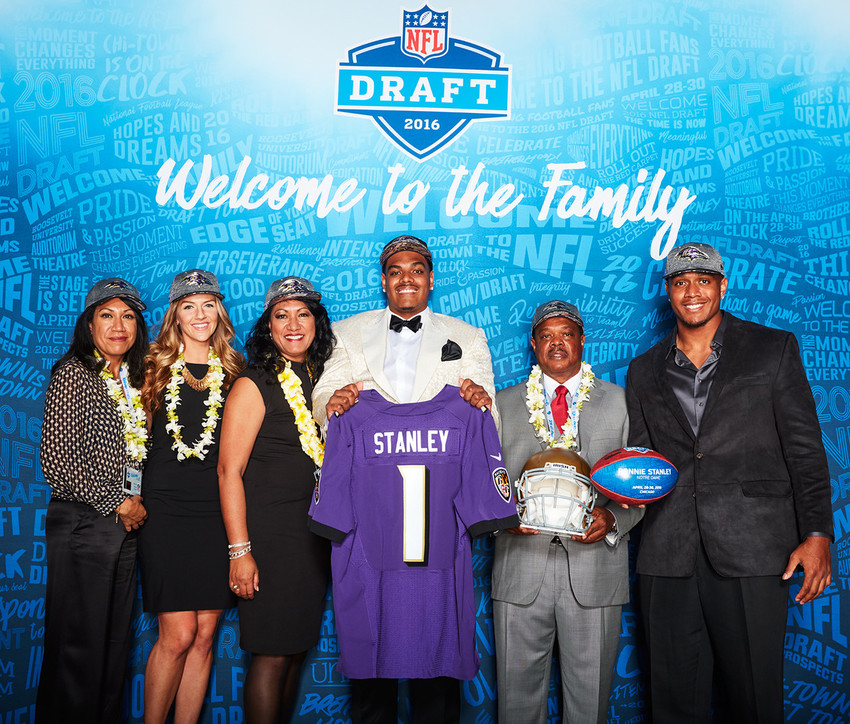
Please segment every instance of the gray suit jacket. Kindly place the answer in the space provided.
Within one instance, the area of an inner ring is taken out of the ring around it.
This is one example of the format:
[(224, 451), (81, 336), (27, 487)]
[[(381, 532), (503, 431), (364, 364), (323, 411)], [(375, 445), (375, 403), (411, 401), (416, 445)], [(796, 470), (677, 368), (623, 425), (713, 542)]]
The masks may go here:
[[(606, 606), (626, 603), (629, 599), (628, 580), (628, 550), (623, 541), (628, 539), (628, 531), (642, 518), (643, 510), (635, 508), (623, 509), (599, 493), (596, 505), (608, 508), (617, 520), (618, 534), (617, 543), (613, 547), (604, 540), (588, 545), (561, 538), (569, 555), (570, 581), (575, 599), (584, 606)], [(552, 535), (542, 531), (539, 535), (527, 536), (504, 533), (496, 537), (491, 598), (517, 604), (527, 604), (534, 600), (540, 590)], [(591, 466), (604, 455), (625, 445), (628, 437), (628, 420), (624, 391), (621, 387), (597, 378), (579, 416), (579, 451)], [(527, 459), (545, 448), (533, 431), (526, 405), (526, 386), (524, 382), (500, 391), (496, 397), (502, 416), (501, 437), (506, 466), (512, 481), (517, 480)]]
[[(495, 388), (491, 358), (485, 335), (482, 330), (450, 316), (430, 312), (430, 319), (423, 329), (413, 388), (413, 401), (424, 401), (432, 398), (446, 385), (458, 385), (460, 379), (468, 378), (485, 388), (495, 401)], [(326, 404), (335, 391), (349, 384), (363, 381), (365, 389), (375, 389), (388, 400), (399, 402), (384, 372), (389, 312), (387, 308), (361, 313), (332, 325), (337, 343), (313, 391), (312, 400), (314, 417), (322, 425), (326, 420)], [(450, 339), (461, 348), (461, 355), (457, 359), (443, 360), (443, 348)], [(495, 404), (491, 411), (497, 424), (499, 420)]]

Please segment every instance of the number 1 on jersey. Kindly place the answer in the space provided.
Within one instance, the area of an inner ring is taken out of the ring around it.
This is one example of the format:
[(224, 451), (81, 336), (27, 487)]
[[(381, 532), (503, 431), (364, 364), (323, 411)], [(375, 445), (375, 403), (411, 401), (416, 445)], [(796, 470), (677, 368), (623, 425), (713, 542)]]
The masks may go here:
[(410, 565), (427, 565), (428, 549), (428, 469), (423, 465), (398, 465), (403, 484), (403, 561)]

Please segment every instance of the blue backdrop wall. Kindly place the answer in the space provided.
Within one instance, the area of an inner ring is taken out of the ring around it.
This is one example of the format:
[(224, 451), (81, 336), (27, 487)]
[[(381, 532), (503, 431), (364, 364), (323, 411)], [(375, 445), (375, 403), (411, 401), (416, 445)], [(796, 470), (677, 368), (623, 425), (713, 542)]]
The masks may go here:
[[(200, 265), (219, 274), (241, 339), (258, 314), (267, 282), (289, 273), (307, 276), (321, 289), (334, 320), (380, 305), (377, 254), (384, 241), (406, 231), (426, 239), (436, 255), (434, 308), (485, 328), (500, 387), (523, 379), (530, 367), (527, 328), (534, 305), (555, 296), (576, 302), (587, 320), (586, 358), (600, 376), (622, 384), (629, 360), (666, 334), (672, 322), (659, 279), (660, 259), (674, 241), (708, 241), (722, 251), (730, 277), (727, 309), (747, 319), (792, 330), (800, 340), (829, 458), (836, 530), (833, 585), (810, 606), (789, 603), (785, 680), (787, 720), (825, 724), (850, 720), (846, 678), (850, 616), (849, 328), (850, 86), (846, 2), (745, 0), (465, 2), (451, 8), (389, 3), (165, 2), (161, 0), (0, 3), (0, 710), (3, 724), (31, 722), (42, 649), (44, 597), (44, 520), (49, 491), (40, 472), (38, 446), (44, 393), (51, 365), (64, 351), (87, 288), (99, 277), (123, 274), (143, 290), (154, 326), (165, 311), (167, 287), (175, 271)], [(304, 672), (297, 721), (348, 722), (347, 685), (337, 671), (333, 608), (328, 603), (320, 642)], [(490, 543), (481, 540), (475, 550), (480, 675), (464, 686), (464, 721), (486, 723), (495, 718), (492, 617), (489, 599)], [(234, 610), (222, 620), (204, 722), (238, 724), (245, 667)], [(637, 613), (625, 610), (609, 722), (636, 722), (646, 718)], [(156, 635), (156, 619), (137, 613), (125, 711), (128, 721), (141, 722), (144, 664)], [(554, 687), (552, 721), (558, 721)]]

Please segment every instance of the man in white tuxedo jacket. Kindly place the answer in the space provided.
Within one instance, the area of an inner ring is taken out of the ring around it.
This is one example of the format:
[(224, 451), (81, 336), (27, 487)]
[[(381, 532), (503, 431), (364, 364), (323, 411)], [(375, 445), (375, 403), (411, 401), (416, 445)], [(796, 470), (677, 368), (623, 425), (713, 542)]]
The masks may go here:
[[(432, 398), (447, 385), (460, 386), (460, 395), (473, 406), (490, 409), (498, 425), (498, 417), (493, 402), (495, 391), (491, 357), (483, 331), (455, 318), (432, 312), (428, 307), (428, 297), (434, 285), (432, 255), (426, 244), (415, 236), (400, 236), (386, 244), (380, 257), (382, 287), (387, 296), (388, 308), (359, 314), (333, 325), (336, 342), (332, 355), (314, 389), (312, 399), (313, 416), (322, 425), (331, 414), (344, 414), (356, 401), (360, 389), (374, 389), (389, 400), (401, 403), (425, 401)], [(460, 689), (458, 680), (441, 677), (410, 680), (410, 692), (414, 722), (458, 722), (460, 707)], [(352, 679), (352, 722), (397, 722), (397, 681), (385, 679)]]
[(425, 242), (411, 236), (401, 236), (388, 242), (381, 254), (382, 286), (389, 302), (386, 308), (362, 313), (333, 324), (337, 345), (313, 391), (313, 415), (323, 425), (330, 414), (341, 414), (353, 404), (360, 389), (374, 389), (393, 402), (415, 402), (431, 399), (446, 385), (460, 385), (462, 397), (475, 406), (490, 408), (498, 425), (498, 417), (493, 405), (495, 390), (491, 358), (483, 330), (452, 317), (432, 312), (428, 307), (429, 294), (434, 285), (432, 256)]
[[(605, 721), (619, 637), (621, 606), (629, 600), (627, 532), (642, 518), (642, 509), (622, 508), (600, 494), (593, 510), (594, 519), (584, 538), (525, 528), (509, 529), (496, 537), (492, 589), (496, 644), (499, 723), (504, 724), (542, 724), (548, 721), (548, 691), (554, 643), (558, 638), (562, 688), (562, 722), (577, 724)], [(588, 390), (588, 375), (582, 374), (583, 322), (577, 307), (555, 299), (538, 307), (533, 317), (531, 342), (541, 374), (536, 383), (538, 370), (533, 370), (531, 384), (543, 398), (547, 422), (531, 423), (526, 382), (501, 390), (496, 397), (502, 415), (501, 436), (506, 467), (512, 481), (517, 481), (529, 456), (551, 447), (573, 448), (591, 466), (602, 456), (627, 444), (628, 418), (623, 388), (594, 377)], [(570, 418), (556, 427), (553, 405)]]

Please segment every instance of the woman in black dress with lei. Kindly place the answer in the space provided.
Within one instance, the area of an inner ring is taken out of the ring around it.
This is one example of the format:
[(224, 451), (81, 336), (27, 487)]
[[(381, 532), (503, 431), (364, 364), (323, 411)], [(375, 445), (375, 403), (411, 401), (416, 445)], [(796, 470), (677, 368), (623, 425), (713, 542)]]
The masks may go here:
[(322, 464), (323, 446), (310, 409), (312, 388), (331, 352), (334, 340), (326, 310), (320, 303), (321, 296), (309, 281), (294, 276), (272, 282), (266, 295), (264, 311), (246, 343), (250, 365), (233, 386), (224, 412), (219, 472), (222, 511), (229, 541), (231, 589), (238, 595), (241, 647), (252, 654), (245, 685), (244, 702), (247, 723), (254, 724), (288, 721), (298, 687), (301, 666), (309, 649), (317, 643), (329, 571), (329, 543), (308, 531), (307, 518), (317, 468)]
[(227, 587), (226, 536), (221, 516), (217, 476), (219, 424), (226, 392), (244, 366), (244, 358), (230, 346), (235, 332), (224, 307), (217, 277), (208, 271), (193, 269), (176, 275), (169, 291), (169, 305), (147, 361), (143, 401), (152, 418), (152, 442), (143, 479), (143, 494), (150, 520), (139, 539), (144, 611), (158, 614), (159, 636), (147, 661), (144, 692), (146, 724), (162, 724), (174, 702), (174, 724), (194, 724), (199, 718), (210, 674), (213, 640), (221, 612), (235, 603)]

